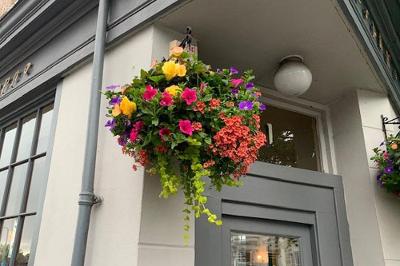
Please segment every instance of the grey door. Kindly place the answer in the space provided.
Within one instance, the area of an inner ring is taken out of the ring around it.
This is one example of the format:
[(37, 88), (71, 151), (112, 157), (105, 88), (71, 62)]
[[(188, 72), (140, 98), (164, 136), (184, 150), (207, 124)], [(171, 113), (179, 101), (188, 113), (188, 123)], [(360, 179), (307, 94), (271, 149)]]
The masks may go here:
[(196, 222), (195, 235), (195, 266), (202, 266), (298, 266), (352, 266), (352, 261), (341, 177), (316, 172), (273, 165), (265, 163), (257, 162), (252, 168), (248, 175), (242, 179), (244, 185), (239, 188), (228, 188), (219, 193), (209, 191), (208, 207), (223, 218), (223, 224), (220, 228), (210, 225), (205, 219), (201, 219)]

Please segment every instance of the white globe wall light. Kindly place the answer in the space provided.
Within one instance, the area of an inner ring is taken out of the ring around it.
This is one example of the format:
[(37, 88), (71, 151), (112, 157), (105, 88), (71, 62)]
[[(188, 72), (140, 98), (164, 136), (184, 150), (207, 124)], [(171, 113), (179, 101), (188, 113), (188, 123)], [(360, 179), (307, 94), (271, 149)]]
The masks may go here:
[(274, 84), (276, 89), (280, 92), (287, 95), (294, 96), (299, 96), (303, 94), (310, 88), (312, 81), (312, 73), (304, 63), (303, 57), (296, 55), (291, 55), (283, 58), (280, 63), (280, 66), (274, 77)]

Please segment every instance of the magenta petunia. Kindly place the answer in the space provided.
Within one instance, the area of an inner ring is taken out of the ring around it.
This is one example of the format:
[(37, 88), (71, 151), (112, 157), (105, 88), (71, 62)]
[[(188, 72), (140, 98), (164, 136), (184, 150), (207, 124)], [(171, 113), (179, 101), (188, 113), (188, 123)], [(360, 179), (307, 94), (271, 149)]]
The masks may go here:
[(173, 99), (171, 95), (167, 92), (163, 92), (162, 97), (160, 101), (160, 105), (165, 106), (169, 106), (173, 104)]
[(179, 120), (179, 128), (181, 132), (187, 135), (191, 136), (193, 132), (193, 129), (192, 124), (190, 120)]
[(190, 105), (197, 100), (196, 90), (195, 89), (185, 88), (181, 95), (181, 98), (185, 101), (187, 105)]
[(133, 128), (130, 133), (130, 136), (129, 137), (132, 142), (136, 141), (137, 138), (139, 133)]
[(158, 91), (156, 90), (158, 89), (154, 89), (151, 85), (146, 85), (146, 88), (144, 93), (143, 94), (143, 98), (147, 101), (149, 101), (153, 99), (156, 95)]
[(237, 87), (241, 84), (243, 83), (243, 79), (232, 79), (231, 82), (234, 88), (235, 87), (236, 88)]
[(138, 121), (134, 123), (133, 128), (138, 132), (140, 132), (144, 125), (144, 122), (142, 121)]

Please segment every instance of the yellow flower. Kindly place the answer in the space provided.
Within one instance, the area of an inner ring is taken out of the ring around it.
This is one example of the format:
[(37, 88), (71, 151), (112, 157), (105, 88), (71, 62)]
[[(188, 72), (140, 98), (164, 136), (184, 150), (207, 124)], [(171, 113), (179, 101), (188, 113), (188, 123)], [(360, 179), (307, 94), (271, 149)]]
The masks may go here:
[(172, 96), (175, 96), (173, 97), (177, 96), (177, 94), (182, 92), (182, 90), (179, 86), (175, 85), (172, 85), (168, 87), (164, 90)]
[(182, 47), (176, 46), (172, 48), (170, 52), (170, 54), (176, 57), (179, 57), (183, 52), (184, 51)]
[(184, 65), (177, 64), (177, 75), (180, 77), (184, 77), (186, 74), (186, 66)]
[(177, 64), (173, 61), (168, 61), (163, 64), (162, 69), (163, 72), (166, 77), (167, 80), (169, 80), (175, 77), (177, 73), (176, 68), (177, 68), (176, 66)]
[(114, 117), (118, 116), (121, 112), (119, 104), (115, 104), (113, 109), (112, 112), (112, 116)]
[(122, 100), (119, 107), (121, 111), (124, 115), (126, 115), (130, 118), (135, 111), (136, 113), (137, 108), (136, 103), (132, 101), (130, 101), (125, 95)]

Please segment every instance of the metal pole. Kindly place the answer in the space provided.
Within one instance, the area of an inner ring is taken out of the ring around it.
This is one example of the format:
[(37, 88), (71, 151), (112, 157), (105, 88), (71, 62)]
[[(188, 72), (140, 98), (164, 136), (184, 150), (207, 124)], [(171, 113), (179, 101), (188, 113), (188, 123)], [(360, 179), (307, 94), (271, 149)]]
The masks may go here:
[(102, 87), (103, 70), (107, 20), (108, 16), (108, 0), (99, 0), (98, 15), (95, 39), (94, 55), (93, 60), (93, 68), (90, 97), (90, 105), (87, 132), (84, 165), (81, 192), (79, 195), (79, 209), (77, 225), (75, 235), (75, 239), (71, 266), (84, 266), (85, 258), (90, 219), (92, 206), (99, 202), (99, 198), (94, 194), (94, 179), (97, 147), (99, 120), (101, 97), (100, 91)]

